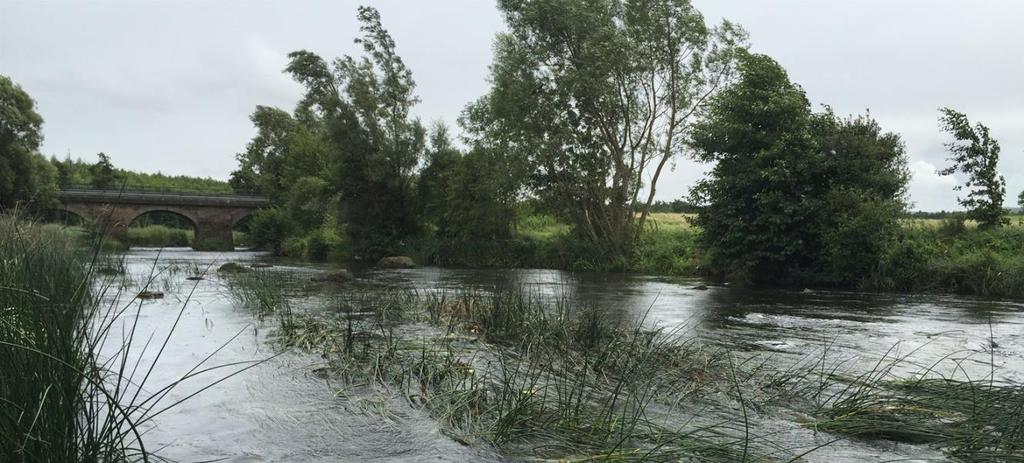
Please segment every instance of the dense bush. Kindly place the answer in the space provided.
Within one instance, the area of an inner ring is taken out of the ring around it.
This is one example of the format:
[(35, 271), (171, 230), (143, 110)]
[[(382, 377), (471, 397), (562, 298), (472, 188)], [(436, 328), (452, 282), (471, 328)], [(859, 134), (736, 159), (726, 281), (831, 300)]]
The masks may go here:
[(1017, 227), (1006, 227), (995, 229), (965, 229), (953, 235), (943, 228), (920, 226), (905, 228), (901, 238), (888, 249), (876, 271), (871, 273), (864, 281), (864, 287), (870, 289), (923, 292), (944, 292), (995, 297), (1024, 297), (1024, 229)]
[(693, 201), (701, 207), (696, 223), (704, 230), (702, 243), (710, 253), (712, 267), (737, 279), (768, 283), (819, 283), (853, 285), (873, 269), (896, 236), (904, 208), (904, 193), (909, 176), (902, 142), (896, 134), (884, 133), (875, 121), (867, 117), (839, 119), (829, 110), (815, 115), (802, 89), (790, 81), (784, 69), (768, 56), (740, 53), (740, 81), (714, 98), (708, 118), (695, 126), (693, 140), (699, 159), (715, 163), (709, 176), (692, 190)]
[(249, 230), (248, 234), (250, 245), (257, 248), (278, 253), (282, 252), (286, 240), (291, 237), (294, 229), (294, 224), (285, 211), (278, 208), (270, 208), (254, 212), (249, 223)]

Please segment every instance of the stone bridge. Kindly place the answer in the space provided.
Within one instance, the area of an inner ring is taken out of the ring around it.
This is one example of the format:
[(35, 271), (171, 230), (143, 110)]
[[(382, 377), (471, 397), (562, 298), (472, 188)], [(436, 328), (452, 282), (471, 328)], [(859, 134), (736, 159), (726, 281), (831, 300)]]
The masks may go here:
[(191, 221), (194, 231), (193, 247), (233, 249), (232, 229), (238, 222), (255, 211), (269, 205), (268, 199), (263, 197), (240, 195), (134, 190), (104, 190), (77, 188), (60, 190), (59, 197), (65, 211), (71, 212), (96, 225), (99, 230), (116, 237), (125, 235), (130, 224), (141, 215), (152, 212), (173, 212)]

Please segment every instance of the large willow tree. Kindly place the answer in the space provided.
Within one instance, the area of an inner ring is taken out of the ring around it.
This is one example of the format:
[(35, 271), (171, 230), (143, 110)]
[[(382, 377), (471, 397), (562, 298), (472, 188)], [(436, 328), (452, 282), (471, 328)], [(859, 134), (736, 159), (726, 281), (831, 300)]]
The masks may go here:
[(418, 101), (411, 72), (397, 53), (394, 40), (382, 25), (379, 12), (371, 7), (359, 7), (362, 36), (354, 41), (363, 47), (364, 55), (358, 58), (346, 56), (329, 63), (316, 54), (306, 51), (297, 51), (290, 54), (290, 63), (285, 70), (308, 89), (296, 112), (313, 114), (323, 119), (331, 148), (331, 167), (342, 204), (341, 208), (352, 250), (358, 256), (373, 258), (401, 251), (405, 240), (419, 231), (414, 171), (425, 146), (425, 130), (420, 122), (409, 114)]
[(484, 143), (499, 147), (532, 171), (529, 188), (571, 220), (579, 237), (596, 245), (613, 257), (628, 257), (649, 213), (658, 182), (667, 167), (684, 152), (691, 124), (701, 116), (708, 101), (732, 76), (734, 50), (745, 45), (745, 32), (727, 22), (711, 28), (688, 0), (499, 0), (498, 5), (506, 17), (508, 32), (497, 36), (492, 74), (492, 91), (467, 110), (468, 128)]

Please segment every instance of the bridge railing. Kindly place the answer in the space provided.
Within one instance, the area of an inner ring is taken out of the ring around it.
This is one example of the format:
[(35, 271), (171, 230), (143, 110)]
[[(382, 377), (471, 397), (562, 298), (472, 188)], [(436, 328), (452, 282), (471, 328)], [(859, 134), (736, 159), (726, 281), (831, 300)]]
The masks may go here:
[(98, 188), (91, 185), (80, 185), (74, 184), (60, 188), (61, 191), (68, 192), (84, 191), (91, 192), (103, 192), (113, 194), (155, 194), (164, 195), (187, 196), (224, 197), (243, 197), (262, 198), (263, 195), (252, 193), (240, 193), (214, 192), (195, 190), (177, 190), (157, 188), (148, 188), (140, 186), (126, 186), (123, 188)]

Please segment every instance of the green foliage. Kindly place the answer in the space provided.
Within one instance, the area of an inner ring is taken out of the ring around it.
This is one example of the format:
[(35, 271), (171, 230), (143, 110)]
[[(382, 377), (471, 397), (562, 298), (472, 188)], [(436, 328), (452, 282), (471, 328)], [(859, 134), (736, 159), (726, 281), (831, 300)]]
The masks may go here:
[(90, 186), (99, 189), (108, 189), (121, 188), (123, 182), (114, 167), (109, 158), (106, 154), (102, 152), (98, 154), (98, 161), (89, 168), (91, 177)]
[[(426, 152), (426, 165), (420, 174), (417, 189), (417, 193), (422, 205), (424, 219), (431, 225), (438, 228), (446, 222), (443, 216), (449, 208), (450, 188), (454, 186), (456, 171), (462, 159), (462, 154), (452, 143), (448, 134), (448, 127), (441, 122), (437, 122), (431, 130), (429, 147)], [(491, 172), (486, 172), (478, 178), (490, 177)]]
[[(706, 99), (730, 78), (734, 51), (744, 46), (745, 34), (727, 21), (717, 28), (708, 28), (699, 12), (686, 0), (583, 1), (545, 0), (538, 1), (504, 0), (497, 4), (505, 16), (509, 32), (497, 36), (490, 93), (467, 108), (464, 121), (478, 142), (509, 157), (515, 172), (531, 173), (527, 186), (573, 225), (574, 234), (614, 259), (627, 259), (644, 225), (662, 169), (680, 154), (691, 122), (701, 114)], [(646, 186), (643, 173), (654, 172)]]
[(823, 283), (854, 284), (876, 265), (896, 235), (904, 208), (905, 187), (908, 177), (903, 145), (898, 135), (883, 133), (877, 123), (867, 117), (839, 119), (830, 111), (814, 115), (801, 88), (790, 82), (784, 70), (768, 56), (742, 53), (740, 61), (741, 80), (718, 95), (711, 104), (709, 117), (694, 127), (693, 144), (700, 160), (716, 163), (709, 176), (692, 191), (694, 202), (703, 206), (696, 222), (703, 230), (704, 241), (715, 269), (748, 280), (784, 282), (807, 281)]
[(938, 172), (943, 175), (951, 175), (959, 171), (968, 177), (965, 183), (954, 188), (959, 192), (966, 186), (967, 196), (958, 198), (958, 202), (968, 210), (968, 217), (977, 221), (982, 228), (1003, 226), (1003, 203), (1005, 195), (1005, 179), (997, 171), (1000, 149), (998, 141), (992, 138), (988, 127), (980, 123), (972, 127), (966, 115), (949, 108), (941, 108), (940, 127), (953, 136), (954, 141), (947, 143), (946, 148), (951, 154), (948, 160), (953, 164)]
[(254, 213), (249, 223), (248, 237), (251, 245), (257, 248), (279, 253), (283, 250), (285, 242), (292, 234), (294, 230), (294, 224), (285, 211), (277, 207), (260, 210)]
[(329, 145), (325, 138), (323, 121), (311, 114), (303, 114), (300, 108), (294, 117), (281, 109), (263, 106), (258, 106), (250, 118), (257, 130), (257, 135), (248, 143), (244, 152), (238, 154), (239, 167), (231, 176), (230, 185), (236, 191), (262, 194), (279, 203), (289, 200), (292, 188), (299, 179), (309, 177), (325, 180), (328, 176)]
[(424, 148), (425, 131), (421, 124), (410, 116), (410, 110), (418, 101), (413, 92), (415, 87), (411, 72), (396, 52), (394, 40), (381, 24), (379, 12), (371, 7), (360, 7), (358, 16), (363, 34), (355, 43), (362, 45), (365, 56), (359, 59), (348, 56), (334, 61), (333, 66), (309, 51), (292, 52), (286, 71), (308, 90), (296, 113), (322, 114), (333, 157), (331, 167), (342, 201), (341, 210), (353, 254), (370, 259), (393, 253), (404, 246), (404, 242), (420, 232), (413, 171)]
[(321, 229), (314, 230), (303, 236), (292, 236), (286, 240), (281, 253), (287, 256), (305, 259), (316, 262), (322, 262), (341, 255), (344, 251), (343, 247), (344, 241), (338, 234), (331, 229)]
[(651, 206), (650, 213), (667, 213), (686, 214), (698, 212), (699, 208), (691, 203), (687, 199), (682, 198), (669, 201), (655, 201)]
[(443, 247), (449, 250), (442, 249), (442, 254), (463, 248), (466, 243), (488, 243), (495, 249), (502, 249), (511, 237), (511, 229), (514, 216), (514, 205), (501, 190), (502, 183), (496, 177), (480, 176), (481, 172), (497, 173), (502, 171), (501, 160), (490, 151), (482, 148), (476, 148), (461, 158), (451, 173), (450, 182), (446, 189), (447, 196), (441, 212), (436, 234)]
[(993, 297), (1024, 297), (1024, 256), (1024, 230), (1019, 227), (983, 228), (962, 228), (961, 221), (950, 221), (948, 226), (936, 227), (917, 226), (905, 228), (899, 239), (888, 249), (876, 271), (872, 272), (865, 282), (866, 288), (873, 289), (922, 292), (946, 292)]
[(41, 127), (44, 119), (35, 111), (35, 103), (25, 91), (6, 76), (0, 75), (0, 211), (11, 209), (22, 204), (34, 210), (45, 209), (56, 205), (57, 181), (58, 174), (37, 151), (42, 140)]
[[(115, 463), (147, 459), (151, 457), (141, 446), (139, 424), (144, 418), (136, 411), (141, 403), (156, 407), (158, 400), (142, 395), (135, 400), (126, 386), (130, 370), (127, 348), (122, 348), (124, 359), (98, 359), (99, 346), (105, 341), (110, 326), (121, 321), (115, 312), (101, 313), (91, 291), (93, 256), (60, 227), (47, 227), (24, 221), (15, 214), (0, 215), (0, 373), (0, 462), (31, 462), (78, 461)], [(143, 380), (136, 377), (132, 386), (143, 389)]]
[[(49, 163), (56, 169), (57, 183), (62, 188), (77, 186), (100, 184), (110, 184), (112, 188), (120, 189), (123, 185), (126, 189), (158, 190), (215, 193), (232, 193), (229, 183), (211, 178), (200, 178), (181, 175), (173, 176), (160, 173), (143, 173), (125, 170), (108, 165), (101, 167), (97, 167), (101, 163), (90, 164), (80, 159), (73, 159), (69, 157), (61, 160), (51, 156)], [(105, 171), (105, 175), (109, 175), (113, 180), (95, 180), (92, 172), (97, 170)], [(111, 160), (107, 156), (105, 164), (110, 164)], [(108, 167), (114, 170), (107, 171)]]
[(151, 247), (184, 247), (192, 245), (193, 233), (191, 229), (173, 228), (160, 225), (152, 225), (143, 227), (128, 227), (125, 237), (130, 245), (134, 246)]

